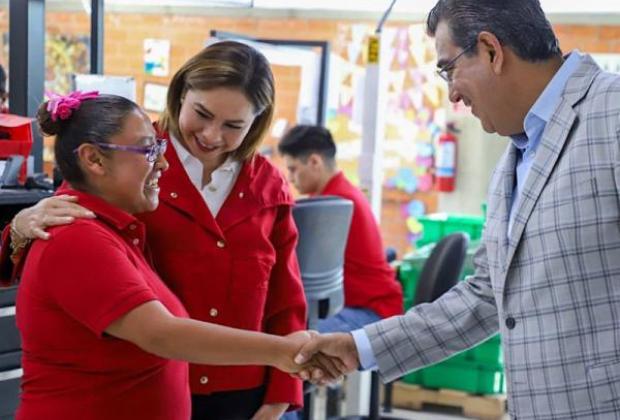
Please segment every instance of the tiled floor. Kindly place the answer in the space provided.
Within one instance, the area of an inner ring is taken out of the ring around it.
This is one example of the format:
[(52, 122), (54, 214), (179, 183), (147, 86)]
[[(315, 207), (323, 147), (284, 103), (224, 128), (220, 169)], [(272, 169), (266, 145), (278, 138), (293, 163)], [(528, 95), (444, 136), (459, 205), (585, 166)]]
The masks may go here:
[(432, 412), (411, 411), (398, 409), (394, 409), (391, 413), (385, 415), (395, 418), (402, 419), (429, 420), (459, 420), (466, 418), (461, 416), (451, 414)]
[[(390, 413), (383, 413), (386, 419), (418, 420), (471, 420), (471, 418), (455, 414), (445, 413), (438, 411), (412, 411), (399, 409), (395, 409)], [(508, 414), (501, 420), (510, 420)], [(314, 420), (320, 419), (317, 416)], [(331, 420), (331, 418), (326, 419)]]
[[(397, 419), (418, 420), (471, 420), (471, 418), (462, 416), (456, 408), (452, 409), (445, 407), (438, 407), (431, 410), (419, 411), (415, 411), (399, 409), (393, 409), (391, 413), (384, 413), (388, 419), (390, 417)], [(326, 392), (324, 387), (317, 392), (315, 403), (315, 413), (313, 420), (331, 420), (325, 418), (325, 414)], [(501, 420), (510, 420), (508, 415), (505, 415)], [(343, 405), (343, 413), (346, 411)]]
[[(394, 409), (392, 413), (388, 414), (392, 417), (397, 417), (402, 419), (421, 420), (454, 420), (471, 419), (469, 418), (454, 414), (440, 413), (439, 411), (427, 412), (402, 410), (398, 409)], [(507, 415), (501, 420), (509, 420), (509, 416)]]

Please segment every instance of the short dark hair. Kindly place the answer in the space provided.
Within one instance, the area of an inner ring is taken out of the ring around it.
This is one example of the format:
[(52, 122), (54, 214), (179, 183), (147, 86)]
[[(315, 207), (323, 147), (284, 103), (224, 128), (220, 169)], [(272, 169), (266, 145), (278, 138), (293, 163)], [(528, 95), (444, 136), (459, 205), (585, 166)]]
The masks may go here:
[(329, 130), (321, 126), (309, 125), (297, 125), (288, 131), (279, 142), (278, 147), (280, 154), (287, 155), (297, 159), (305, 160), (311, 154), (316, 153), (322, 156), (326, 161), (330, 163), (334, 162), (336, 153), (336, 145)]
[[(453, 43), (461, 48), (465, 48), (475, 42), (479, 32), (486, 31), (492, 33), (497, 37), (501, 44), (512, 49), (517, 56), (524, 60), (532, 62), (545, 60), (562, 55), (557, 38), (540, 5), (539, 0), (439, 0), (427, 16), (426, 28), (428, 35), (434, 36), (440, 22), (445, 21), (449, 27)], [(475, 47), (466, 54), (471, 55), (477, 52)]]
[(244, 43), (233, 41), (221, 41), (208, 46), (186, 62), (174, 75), (169, 86), (167, 96), (167, 105), (159, 121), (159, 130), (168, 131), (177, 138), (182, 138), (179, 128), (179, 116), (181, 108), (181, 102), (188, 90), (204, 91), (223, 87), (238, 90), (244, 94), (253, 107), (256, 114), (254, 121), (242, 143), (232, 154), (236, 159), (243, 160), (252, 157), (259, 146), (271, 123), (273, 117), (275, 97), (274, 78), (268, 61), (264, 55), (255, 48)]
[(123, 129), (125, 120), (132, 111), (141, 109), (136, 103), (123, 97), (115, 95), (100, 95), (94, 98), (83, 100), (79, 107), (71, 112), (70, 118), (53, 120), (45, 102), (38, 108), (37, 119), (41, 132), (47, 136), (56, 136), (54, 148), (56, 163), (64, 179), (74, 186), (83, 185), (85, 179), (82, 171), (78, 164), (78, 160), (74, 151), (83, 143), (100, 142), (109, 143), (110, 138), (120, 133)]

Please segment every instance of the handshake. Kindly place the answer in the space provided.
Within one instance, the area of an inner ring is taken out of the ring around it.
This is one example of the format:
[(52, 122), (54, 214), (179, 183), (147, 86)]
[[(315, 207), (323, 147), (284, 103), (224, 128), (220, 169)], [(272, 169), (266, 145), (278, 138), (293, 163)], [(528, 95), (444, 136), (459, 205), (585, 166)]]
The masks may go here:
[(350, 333), (338, 333), (320, 334), (314, 331), (299, 331), (282, 338), (287, 342), (285, 351), (279, 354), (279, 359), (274, 366), (300, 379), (309, 381), (315, 384), (322, 385), (340, 380), (344, 375), (358, 369), (360, 363), (356, 346), (353, 337)]

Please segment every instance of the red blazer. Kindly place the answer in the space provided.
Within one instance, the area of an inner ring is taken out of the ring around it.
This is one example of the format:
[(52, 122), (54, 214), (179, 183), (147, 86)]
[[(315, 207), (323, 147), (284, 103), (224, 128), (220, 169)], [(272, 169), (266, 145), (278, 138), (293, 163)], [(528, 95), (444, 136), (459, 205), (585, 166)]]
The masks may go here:
[[(279, 171), (265, 158), (257, 155), (244, 163), (235, 185), (215, 219), (212, 216), (201, 195), (189, 179), (173, 147), (169, 147), (166, 156), (171, 168), (160, 179), (160, 204), (155, 212), (139, 215), (140, 219), (146, 223), (147, 239), (156, 270), (169, 287), (181, 300), (192, 318), (243, 329), (282, 335), (306, 328), (306, 306), (295, 249), (298, 234), (290, 211), (294, 202), (285, 180)], [(302, 383), (277, 370), (260, 366), (226, 367), (190, 365), (190, 384), (192, 393), (199, 394), (252, 388), (267, 384), (265, 403), (287, 402), (298, 408), (302, 403)]]
[(395, 272), (386, 261), (380, 230), (370, 208), (368, 201), (361, 191), (347, 180), (341, 171), (330, 179), (321, 194), (339, 196), (353, 201), (353, 212), (350, 229), (345, 252), (344, 273), (345, 305), (351, 307), (358, 307), (370, 309), (383, 318), (403, 314), (403, 296), (401, 287), (395, 277)]

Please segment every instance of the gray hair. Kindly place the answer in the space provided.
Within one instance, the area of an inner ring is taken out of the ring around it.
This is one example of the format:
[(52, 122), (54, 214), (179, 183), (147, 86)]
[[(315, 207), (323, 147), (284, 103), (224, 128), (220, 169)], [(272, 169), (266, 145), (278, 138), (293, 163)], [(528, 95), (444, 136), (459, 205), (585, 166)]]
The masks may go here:
[[(545, 60), (562, 55), (556, 36), (540, 5), (539, 0), (439, 0), (430, 12), (427, 18), (427, 33), (431, 36), (435, 36), (438, 24), (443, 21), (447, 23), (450, 30), (453, 43), (462, 48), (474, 44), (479, 33), (483, 31), (487, 31), (494, 34), (502, 45), (511, 48), (517, 56), (524, 60), (532, 62)], [(475, 46), (467, 55), (473, 55), (476, 51)]]

